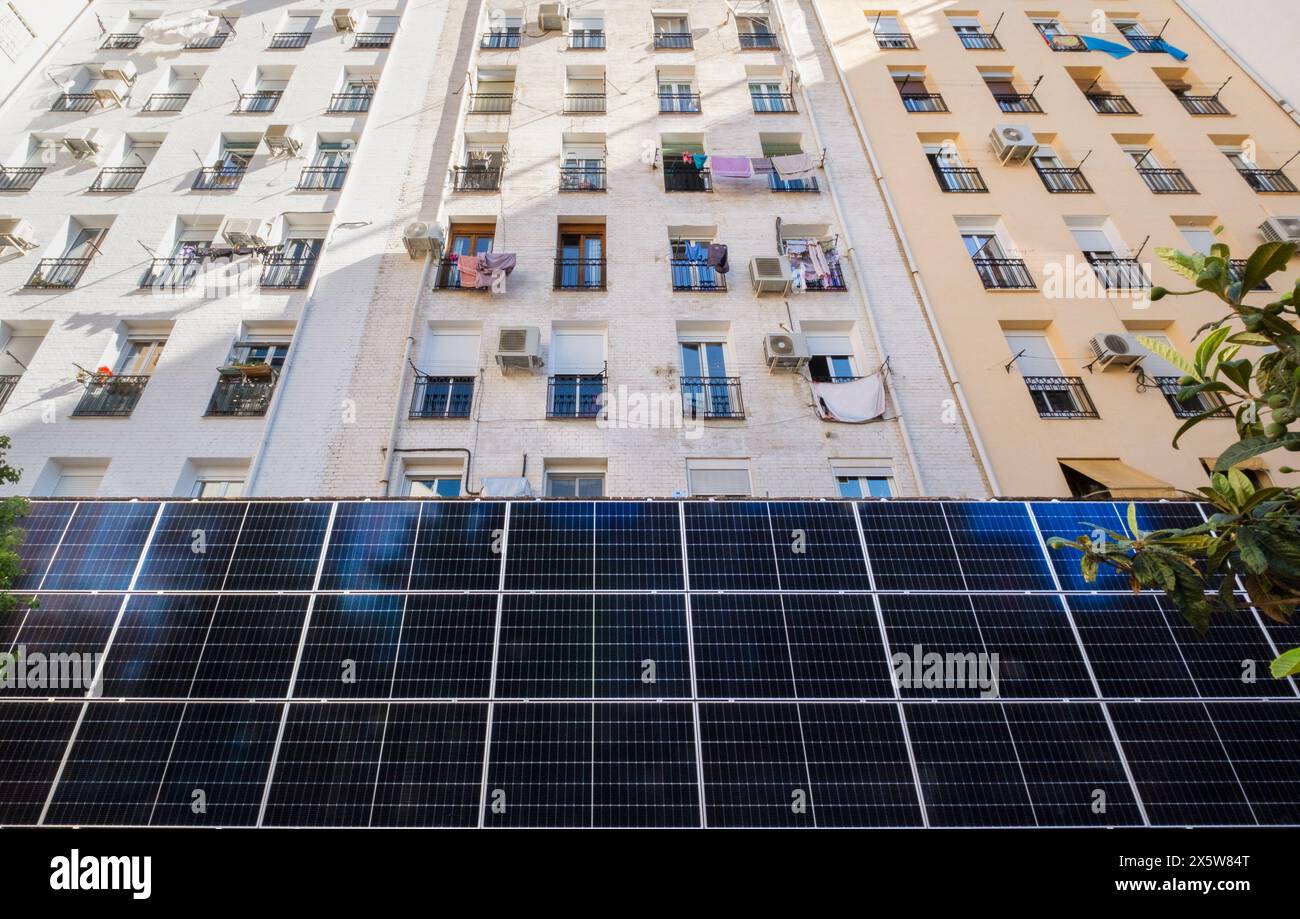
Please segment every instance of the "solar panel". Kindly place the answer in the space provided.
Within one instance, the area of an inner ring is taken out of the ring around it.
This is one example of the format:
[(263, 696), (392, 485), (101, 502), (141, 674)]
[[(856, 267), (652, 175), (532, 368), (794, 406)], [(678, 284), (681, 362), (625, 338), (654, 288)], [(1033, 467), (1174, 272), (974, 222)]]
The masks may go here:
[[(1300, 626), (1263, 623), (1255, 613), (1219, 617), (1202, 637), (1157, 593), (1132, 594), (1125, 578), (1109, 573), (1083, 583), (1074, 552), (1048, 553), (1042, 540), (1099, 526), (1122, 528), (1126, 502), (378, 501), (36, 502), (21, 582), (40, 602), (0, 618), (0, 649), (13, 652), (0, 681), (0, 825), (523, 827), (985, 827), (1300, 824), (1300, 691), (1266, 670), (1276, 651), (1300, 645)], [(1194, 504), (1138, 504), (1141, 527), (1182, 526), (1202, 519)]]
[[(1109, 538), (1108, 532), (1125, 534), (1128, 530), (1113, 504), (1096, 502), (1075, 501), (1071, 502), (1038, 502), (1030, 505), (1032, 516), (1045, 542), (1055, 537), (1071, 540), (1086, 535), (1095, 540)], [(1072, 591), (1105, 590), (1121, 591), (1129, 588), (1129, 581), (1126, 575), (1108, 566), (1100, 566), (1096, 580), (1091, 582), (1085, 581), (1080, 566), (1081, 553), (1069, 548), (1048, 551), (1052, 567), (1062, 589)]]

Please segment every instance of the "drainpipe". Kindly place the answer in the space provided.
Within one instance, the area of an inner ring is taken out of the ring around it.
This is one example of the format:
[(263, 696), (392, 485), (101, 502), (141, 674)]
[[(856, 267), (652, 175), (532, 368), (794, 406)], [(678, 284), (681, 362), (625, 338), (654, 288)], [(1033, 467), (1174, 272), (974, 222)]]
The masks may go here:
[(398, 370), (396, 388), (393, 399), (394, 411), (383, 455), (383, 464), (377, 490), (378, 496), (385, 497), (389, 493), (392, 469), (396, 443), (402, 411), (402, 394), (404, 390), (406, 370), (410, 363), (420, 313), (419, 306), (433, 263), (433, 250), (426, 254), (419, 284), (412, 299), (411, 308), (411, 317), (408, 334), (404, 345)]
[[(968, 431), (993, 495), (998, 496), (1002, 491), (959, 379), (914, 256), (897, 208), (890, 192), (869, 137), (863, 117), (848, 83), (848, 79), (821, 13), (818, 0), (809, 0), (835, 69), (842, 92), (851, 111), (880, 192), (885, 203), (917, 289), (923, 310), (940, 354), (943, 365), (966, 422)], [(832, 185), (832, 196), (836, 211), (841, 210)], [(806, 96), (806, 89), (801, 81), (801, 91)], [(816, 132), (816, 124), (810, 110), (810, 115)], [(854, 253), (855, 269), (859, 266)]]

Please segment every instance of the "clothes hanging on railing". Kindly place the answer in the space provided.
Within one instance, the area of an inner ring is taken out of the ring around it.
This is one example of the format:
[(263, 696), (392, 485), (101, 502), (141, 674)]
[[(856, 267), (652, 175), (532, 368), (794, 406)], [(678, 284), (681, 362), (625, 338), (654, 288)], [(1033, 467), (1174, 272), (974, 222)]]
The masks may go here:
[[(513, 253), (504, 253), (490, 252), (479, 256), (480, 286), (487, 286), (495, 294), (506, 293), (506, 277), (515, 269), (517, 262), (517, 255)], [(486, 285), (481, 283), (485, 277), (487, 281)]]
[(1090, 35), (1081, 36), (1084, 45), (1089, 49), (1106, 53), (1116, 59), (1123, 59), (1134, 53), (1132, 49), (1116, 43)]
[(750, 161), (754, 176), (766, 176), (776, 174), (776, 170), (770, 157), (750, 157)]
[(831, 270), (827, 257), (820, 244), (815, 241), (809, 241), (807, 253), (813, 270), (819, 280), (830, 278)]
[(725, 244), (717, 243), (709, 243), (706, 252), (706, 265), (721, 274), (725, 274), (729, 271), (728, 248)]
[(694, 166), (697, 170), (703, 170), (707, 165), (709, 158), (706, 154), (696, 153), (691, 155)]
[(816, 411), (823, 420), (859, 424), (868, 422), (883, 416), (886, 410), (886, 397), (883, 371), (878, 371), (874, 374), (847, 382), (811, 382)]
[(462, 288), (478, 288), (478, 257), (474, 255), (458, 255), (455, 260), (458, 273), (458, 286)]
[(713, 175), (717, 177), (749, 179), (755, 174), (749, 157), (743, 156), (720, 156), (716, 155), (711, 158), (710, 167)]
[(810, 154), (806, 153), (800, 153), (782, 156), (775, 156), (771, 158), (772, 165), (780, 178), (784, 180), (790, 180), (807, 178), (815, 175), (816, 166)]

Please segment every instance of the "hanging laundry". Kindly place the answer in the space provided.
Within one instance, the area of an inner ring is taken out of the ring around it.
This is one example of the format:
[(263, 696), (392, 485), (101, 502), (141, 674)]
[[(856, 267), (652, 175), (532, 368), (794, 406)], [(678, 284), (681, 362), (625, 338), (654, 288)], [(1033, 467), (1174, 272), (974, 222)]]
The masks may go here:
[(799, 153), (790, 155), (772, 157), (771, 161), (776, 172), (781, 179), (786, 180), (807, 178), (813, 176), (817, 170), (810, 153)]
[(814, 404), (819, 416), (824, 420), (845, 423), (865, 423), (885, 415), (886, 398), (883, 374), (878, 372), (870, 376), (847, 382), (834, 383), (822, 382), (811, 382)]
[(819, 242), (809, 239), (807, 252), (809, 261), (818, 280), (823, 280), (831, 277), (831, 269), (826, 255)]
[(684, 152), (681, 156), (681, 161), (685, 164), (694, 166), (694, 159), (693, 155), (689, 152)]
[(703, 261), (707, 254), (706, 246), (702, 243), (694, 240), (689, 240), (684, 243), (683, 251), (684, 259), (691, 261)]
[(750, 157), (751, 165), (754, 175), (771, 175), (777, 173), (770, 157)]
[(1117, 59), (1122, 59), (1134, 53), (1131, 48), (1103, 39), (1088, 35), (1084, 35), (1081, 40), (1088, 49), (1106, 53)]
[(704, 169), (709, 159), (707, 155), (700, 153), (696, 153), (691, 155), (694, 166), (698, 171)]
[(1180, 62), (1188, 59), (1189, 55), (1188, 53), (1170, 44), (1165, 40), (1161, 38), (1157, 38), (1153, 44), (1173, 57)]
[(720, 156), (714, 155), (711, 160), (710, 167), (715, 176), (730, 178), (751, 178), (754, 174), (753, 168), (749, 158), (744, 156)]
[(707, 266), (715, 270), (720, 274), (725, 274), (729, 272), (728, 248), (725, 244), (715, 243), (710, 243), (707, 247), (706, 262)]
[(458, 286), (462, 288), (474, 288), (478, 286), (478, 257), (474, 255), (458, 255), (456, 259), (456, 265), (458, 272)]
[(792, 292), (801, 293), (806, 290), (806, 273), (809, 267), (801, 253), (794, 251), (789, 251), (786, 256), (790, 266), (790, 275), (792, 283)]
[(492, 292), (498, 294), (506, 292), (506, 278), (514, 269), (517, 263), (517, 255), (513, 253), (501, 253), (491, 252), (480, 256), (480, 279), (485, 278)]

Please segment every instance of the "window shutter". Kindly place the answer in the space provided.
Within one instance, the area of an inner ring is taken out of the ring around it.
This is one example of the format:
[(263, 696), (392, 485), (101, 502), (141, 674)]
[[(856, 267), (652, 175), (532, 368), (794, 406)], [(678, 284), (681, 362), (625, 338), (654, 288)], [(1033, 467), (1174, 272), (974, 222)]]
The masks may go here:
[(574, 374), (598, 374), (604, 371), (604, 333), (600, 331), (567, 331), (554, 333), (551, 344), (550, 364), (553, 374), (565, 375)]
[(98, 474), (65, 474), (60, 477), (52, 493), (51, 497), (90, 497), (95, 496), (102, 481), (103, 476)]
[(806, 340), (810, 354), (814, 356), (823, 355), (838, 355), (845, 356), (854, 354), (850, 338), (846, 335), (807, 335)]
[(427, 371), (433, 375), (474, 375), (477, 371), (479, 353), (480, 337), (477, 333), (463, 332), (439, 332), (434, 334), (431, 343)]
[(752, 494), (748, 470), (743, 468), (723, 469), (719, 468), (711, 469), (697, 468), (689, 470), (690, 490), (692, 495), (709, 496), (747, 496)]

